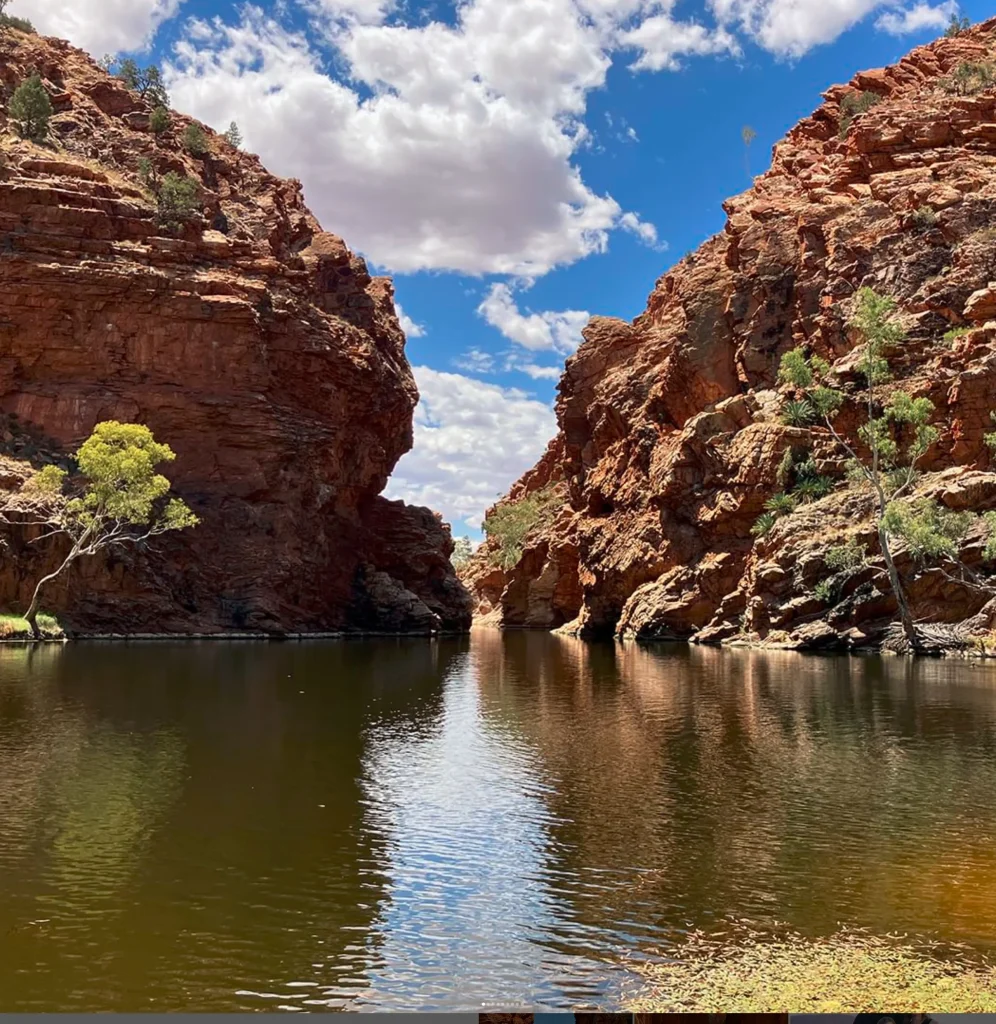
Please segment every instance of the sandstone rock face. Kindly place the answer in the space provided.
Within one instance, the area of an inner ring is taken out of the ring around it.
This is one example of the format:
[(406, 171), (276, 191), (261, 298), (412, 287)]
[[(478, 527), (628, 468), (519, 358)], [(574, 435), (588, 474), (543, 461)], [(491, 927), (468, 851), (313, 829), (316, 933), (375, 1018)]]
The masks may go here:
[[(868, 644), (896, 611), (876, 558), (830, 611), (813, 593), (827, 574), (822, 552), (855, 536), (877, 557), (869, 498), (844, 482), (845, 454), (825, 430), (785, 426), (779, 412), (788, 395), (776, 378), (782, 353), (803, 344), (829, 361), (852, 388), (859, 337), (847, 327), (850, 298), (865, 285), (896, 299), (908, 337), (895, 365), (905, 387), (934, 401), (943, 438), (928, 454), (922, 488), (954, 508), (996, 508), (996, 479), (985, 442), (996, 393), (996, 89), (958, 96), (948, 82), (958, 64), (996, 60), (996, 18), (960, 36), (917, 49), (894, 66), (857, 75), (850, 85), (828, 89), (823, 105), (775, 146), (771, 168), (747, 192), (726, 202), (727, 227), (659, 279), (643, 314), (631, 323), (595, 316), (559, 385), (557, 436), (536, 468), (521, 478), (504, 501), (514, 501), (558, 479), (566, 483), (570, 497), (553, 525), (530, 535), (518, 564), (509, 571), (495, 568), (492, 540), (464, 571), (481, 624), (561, 629), (578, 634), (727, 642), (762, 641), (801, 648)], [(808, 450), (821, 470), (840, 482), (833, 494), (782, 518), (765, 538), (755, 539), (749, 530), (778, 485), (778, 468), (787, 449)], [(900, 550), (916, 615), (949, 623), (977, 613), (986, 599), (932, 571), (919, 573)], [(873, 91), (880, 99), (841, 135), (842, 99), (856, 89)], [(970, 562), (981, 556), (977, 537), (964, 553)]]
[[(178, 455), (168, 472), (176, 491), (202, 520), (197, 529), (159, 540), (143, 553), (125, 550), (79, 566), (55, 585), (45, 601), (79, 631), (322, 630), (361, 624), (364, 628), (465, 629), (469, 623), (466, 595), (449, 568), (450, 531), (429, 512), (377, 498), (397, 460), (412, 444), (412, 411), (418, 398), (387, 279), (373, 277), (339, 237), (323, 231), (304, 204), (300, 183), (273, 177), (254, 156), (236, 150), (207, 128), (209, 152), (200, 158), (183, 151), (182, 134), (191, 119), (173, 113), (170, 128), (157, 136), (148, 130), (148, 105), (67, 43), (8, 31), (0, 39), (0, 261), (0, 404), (5, 452), (33, 462), (72, 451), (99, 420), (145, 421)], [(15, 138), (3, 114), (14, 87), (35, 69), (40, 73), (55, 107), (50, 144), (37, 145)], [(176, 232), (159, 227), (154, 199), (138, 171), (143, 158), (159, 176), (173, 170), (200, 183), (199, 212)], [(15, 537), (0, 555), (0, 601), (8, 608), (23, 605), (38, 571), (59, 553)]]

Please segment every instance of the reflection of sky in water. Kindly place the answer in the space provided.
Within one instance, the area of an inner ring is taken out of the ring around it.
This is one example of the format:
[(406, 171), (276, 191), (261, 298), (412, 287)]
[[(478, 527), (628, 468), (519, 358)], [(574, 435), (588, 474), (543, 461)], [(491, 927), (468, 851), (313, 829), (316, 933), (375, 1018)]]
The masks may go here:
[(564, 973), (577, 972), (580, 989), (570, 1001), (594, 998), (597, 988), (588, 989), (584, 963), (539, 946), (555, 927), (558, 907), (543, 874), (551, 819), (545, 800), (550, 790), (535, 752), (498, 722), (483, 718), (476, 678), (465, 660), (446, 681), (442, 713), (429, 729), (412, 730), (409, 722), (395, 730), (390, 723), (379, 724), (369, 736), (365, 766), (366, 824), (375, 847), (384, 847), (385, 867), (370, 863), (365, 869), (373, 888), (379, 884), (387, 894), (367, 943), (367, 979), (380, 1007), (411, 1007), (413, 990), (420, 990), (419, 1006), (427, 1010), (472, 1005), (495, 1010), (564, 1005)]

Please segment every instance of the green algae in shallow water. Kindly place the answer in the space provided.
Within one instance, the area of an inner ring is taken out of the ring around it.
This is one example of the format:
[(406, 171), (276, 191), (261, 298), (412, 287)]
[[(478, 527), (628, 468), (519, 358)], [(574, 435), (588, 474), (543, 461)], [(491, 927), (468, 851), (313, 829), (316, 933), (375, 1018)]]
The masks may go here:
[(878, 937), (859, 931), (842, 931), (826, 939), (808, 939), (795, 934), (770, 939), (753, 932), (744, 940), (732, 943), (729, 938), (717, 939), (696, 933), (669, 957), (676, 962), (641, 964), (635, 968), (649, 983), (628, 1008), (640, 1012), (698, 1011), (719, 1012), (733, 1007), (743, 1012), (858, 1012), (886, 1008), (891, 1012), (957, 1013), (996, 1011), (996, 969), (983, 957), (973, 957), (961, 948), (912, 943), (905, 937)]

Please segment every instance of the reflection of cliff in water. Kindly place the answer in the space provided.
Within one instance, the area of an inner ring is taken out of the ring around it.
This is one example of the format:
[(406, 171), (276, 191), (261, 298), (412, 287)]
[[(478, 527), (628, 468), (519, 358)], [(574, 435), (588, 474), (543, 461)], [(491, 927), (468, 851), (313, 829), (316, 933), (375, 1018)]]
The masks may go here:
[[(26, 648), (0, 649), (0, 926), (0, 984), (7, 1004), (73, 1007), (73, 992), (102, 991), (101, 1009), (185, 1008), (184, 990), (198, 992), (188, 1009), (231, 1009), (235, 990), (257, 991), (259, 979), (318, 984), (335, 987), (341, 973), (356, 974), (350, 936), (367, 928), (383, 895), (368, 865), (381, 859), (362, 823), (361, 766), (368, 723), (387, 720), (411, 730), (432, 717), (449, 653), (422, 641), (408, 644), (151, 644), (47, 646), (28, 657)], [(101, 949), (100, 958), (65, 956), (74, 945)], [(212, 997), (198, 978), (228, 979)], [(284, 1002), (292, 1003), (311, 990), (283, 989)], [(370, 894), (361, 905), (355, 895), (361, 886)], [(259, 1005), (257, 998), (245, 995), (243, 1005)]]
[(570, 889), (579, 923), (680, 936), (687, 923), (711, 929), (731, 915), (763, 922), (786, 921), (805, 933), (830, 934), (841, 921), (883, 932), (907, 928), (996, 949), (996, 892), (988, 882), (996, 868), (996, 810), (990, 798), (996, 784), (996, 673), (989, 667), (967, 672), (965, 663), (816, 657), (787, 652), (741, 652), (682, 646), (596, 645), (526, 633), (497, 635), (483, 631), (474, 635), (472, 653), (481, 681), (484, 711), (532, 742), (554, 783), (548, 798), (556, 826), (549, 854), (554, 875), (580, 878)]

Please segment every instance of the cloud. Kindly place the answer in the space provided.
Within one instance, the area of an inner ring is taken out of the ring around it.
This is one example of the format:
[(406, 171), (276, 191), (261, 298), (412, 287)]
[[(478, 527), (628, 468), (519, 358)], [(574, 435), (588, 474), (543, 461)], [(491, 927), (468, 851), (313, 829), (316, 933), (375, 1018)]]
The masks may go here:
[(722, 27), (736, 26), (769, 52), (783, 57), (799, 58), (816, 46), (832, 42), (844, 32), (883, 7), (890, 8), (876, 21), (876, 26), (889, 32), (912, 31), (927, 27), (942, 27), (955, 6), (945, 3), (933, 9), (921, 0), (914, 7), (907, 9), (891, 0), (708, 0), (711, 10)]
[(526, 374), (533, 379), (540, 379), (558, 381), (563, 373), (563, 367), (541, 366), (534, 363), (525, 363), (509, 367), (520, 371)]
[(325, 16), (347, 24), (381, 24), (396, 4), (391, 0), (306, 0), (304, 5), (319, 17)]
[(464, 523), (477, 530), (486, 510), (524, 471), (535, 463), (557, 428), (551, 407), (518, 389), (506, 388), (467, 377), (419, 366), (413, 368), (421, 397), (415, 412), (415, 448), (401, 459), (387, 487), (387, 496), (436, 509), (462, 533)]
[(664, 70), (678, 70), (681, 65), (678, 57), (685, 55), (729, 54), (739, 55), (741, 51), (739, 44), (733, 35), (724, 27), (710, 29), (696, 22), (679, 22), (674, 20), (669, 13), (659, 13), (646, 18), (634, 27), (620, 33), (618, 38), (622, 46), (642, 50), (641, 54), (631, 66), (635, 70), (659, 71)]
[(395, 310), (402, 329), (407, 338), (417, 338), (425, 336), (426, 332), (424, 327), (413, 320), (405, 313), (399, 302), (395, 301)]
[(328, 42), (350, 79), (331, 78), (316, 43), (290, 31), (255, 7), (244, 7), (239, 23), (193, 21), (164, 70), (175, 104), (212, 124), (243, 123), (247, 147), (256, 150), (275, 172), (301, 178), (317, 217), (378, 265), (397, 272), (431, 269), (535, 276), (603, 250), (623, 211), (613, 197), (595, 194), (584, 182), (571, 158), (587, 134), (581, 121), (588, 91), (602, 85), (610, 62), (595, 28), (582, 22), (571, 0), (472, 0), (459, 7), (457, 25), (351, 24), (330, 29)]
[(30, 19), (40, 33), (66, 38), (98, 58), (104, 54), (143, 50), (147, 48), (160, 24), (176, 15), (183, 0), (13, 0), (8, 12)]
[(933, 6), (921, 0), (911, 8), (897, 11), (891, 10), (884, 13), (876, 20), (876, 27), (893, 35), (903, 35), (929, 29), (933, 30), (945, 28), (958, 10), (957, 0), (952, 0)]
[(473, 348), (453, 360), (453, 365), (468, 372), (484, 374), (493, 372), (495, 365), (494, 356), (477, 348)]
[(668, 247), (666, 242), (659, 240), (656, 227), (651, 223), (641, 220), (637, 214), (628, 211), (620, 219), (619, 223), (621, 228), (633, 234), (647, 246), (657, 251), (665, 251)]
[(522, 313), (518, 308), (509, 285), (502, 283), (493, 284), (477, 311), (487, 322), (516, 344), (532, 351), (550, 351), (566, 354), (573, 352), (581, 341), (581, 330), (591, 317), (587, 311), (567, 310), (558, 312)]

